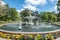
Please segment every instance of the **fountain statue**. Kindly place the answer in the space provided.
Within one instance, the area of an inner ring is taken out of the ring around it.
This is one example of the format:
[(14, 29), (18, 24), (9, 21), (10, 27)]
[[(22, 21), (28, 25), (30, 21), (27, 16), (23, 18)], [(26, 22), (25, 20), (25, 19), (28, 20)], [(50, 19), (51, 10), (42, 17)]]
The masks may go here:
[(36, 17), (29, 15), (31, 16), (24, 17), (29, 20), (29, 22), (25, 24), (29, 24), (33, 25), (34, 23), (31, 21)]
[[(32, 20), (38, 18), (36, 17), (31, 15), (31, 10), (29, 16), (24, 17), (27, 19), (28, 19), (29, 22), (25, 23), (29, 25), (34, 25), (34, 22), (33, 24)], [(38, 26), (38, 22), (37, 20), (37, 24)]]

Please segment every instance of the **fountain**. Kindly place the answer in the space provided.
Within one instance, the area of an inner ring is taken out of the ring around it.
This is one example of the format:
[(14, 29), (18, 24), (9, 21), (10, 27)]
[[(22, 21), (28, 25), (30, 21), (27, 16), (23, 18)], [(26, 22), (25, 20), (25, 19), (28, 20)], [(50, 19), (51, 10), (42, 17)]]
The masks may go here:
[[(37, 20), (35, 21), (35, 23), (33, 22), (34, 20), (33, 19), (36, 19), (39, 18), (37, 16), (33, 16), (31, 15), (31, 12), (29, 16), (24, 17), (24, 18), (28, 19), (29, 22), (26, 21), (26, 23), (25, 23), (26, 25), (22, 25), (23, 24), (22, 21), (19, 21), (19, 23), (16, 24), (17, 23), (7, 24), (6, 25), (4, 24), (4, 25), (0, 26), (0, 33), (5, 35), (5, 34), (9, 36), (10, 35), (11, 36), (11, 35), (16, 35), (14, 36), (15, 39), (15, 36), (17, 36), (17, 38), (22, 34), (23, 35), (29, 34), (30, 35), (30, 34), (34, 34), (34, 37), (36, 34), (42, 34), (44, 35), (49, 33), (54, 33), (54, 34), (58, 32), (59, 33), (60, 32), (60, 27), (59, 26), (53, 25), (50, 22), (49, 24), (44, 23), (44, 22), (42, 23), (42, 21), (41, 20), (39, 25), (39, 21)], [(10, 38), (11, 39), (12, 37)], [(20, 35), (18, 36), (18, 35)], [(1, 1), (1, 0), (0, 0)], [(0, 3), (1, 3), (1, 2)], [(20, 16), (19, 16), (20, 17)], [(35, 24), (35, 25), (34, 25)], [(2, 32), (2, 33), (1, 32)], [(7, 34), (6, 34), (7, 33)], [(3, 37), (3, 36), (2, 37)], [(28, 36), (27, 36), (28, 37)], [(60, 39), (59, 39), (60, 40)]]
[(38, 22), (39, 21), (36, 21), (36, 25), (39, 25)]
[[(15, 32), (15, 33), (20, 32), (21, 33), (21, 32), (47, 32), (48, 31), (49, 32), (49, 31), (54, 31), (54, 30), (57, 30), (60, 29), (60, 27), (55, 25), (52, 25), (52, 24), (47, 24), (45, 23), (44, 22), (42, 23), (42, 22), (40, 22), (40, 25), (38, 25), (39, 23), (38, 21), (35, 21), (35, 26), (33, 21), (33, 19), (35, 19), (38, 18), (36, 16), (32, 16), (31, 13), (29, 12), (30, 13), (29, 16), (23, 17), (25, 18), (28, 19), (29, 22), (26, 22), (26, 25), (22, 25), (23, 23), (21, 21), (18, 23), (16, 25), (15, 23), (12, 23), (12, 24), (6, 24), (6, 25), (0, 26), (0, 31), (1, 29), (6, 31), (9, 31), (9, 32)], [(2, 3), (2, 0), (0, 0), (0, 6), (2, 6), (1, 2)], [(27, 27), (26, 25), (28, 25)], [(30, 26), (31, 24), (32, 26)], [(18, 30), (18, 29), (20, 29)], [(16, 32), (16, 31), (18, 31)], [(22, 31), (20, 32), (20, 31)], [(36, 25), (37, 25), (37, 26)]]
[(29, 20), (29, 22), (25, 24), (28, 25), (33, 25), (35, 24), (31, 21), (34, 19), (35, 19), (35, 17), (30, 15), (31, 16), (24, 17)]
[[(34, 25), (34, 22), (33, 24), (32, 20), (38, 18), (36, 17), (31, 15), (31, 10), (29, 16), (23, 17), (27, 19), (28, 19), (29, 22), (26, 23), (26, 25)], [(38, 21), (36, 21), (36, 25), (38, 25)]]

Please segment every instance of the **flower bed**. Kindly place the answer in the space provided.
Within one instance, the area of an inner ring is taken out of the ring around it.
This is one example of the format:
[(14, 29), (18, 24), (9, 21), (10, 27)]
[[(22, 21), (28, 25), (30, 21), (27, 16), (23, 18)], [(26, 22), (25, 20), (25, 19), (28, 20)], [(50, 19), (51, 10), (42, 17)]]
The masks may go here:
[(60, 33), (59, 32), (55, 33), (57, 32), (53, 33), (39, 34), (41, 33), (37, 34), (23, 34), (13, 33), (1, 32), (0, 30), (0, 37), (8, 39), (19, 40), (53, 40), (60, 36)]

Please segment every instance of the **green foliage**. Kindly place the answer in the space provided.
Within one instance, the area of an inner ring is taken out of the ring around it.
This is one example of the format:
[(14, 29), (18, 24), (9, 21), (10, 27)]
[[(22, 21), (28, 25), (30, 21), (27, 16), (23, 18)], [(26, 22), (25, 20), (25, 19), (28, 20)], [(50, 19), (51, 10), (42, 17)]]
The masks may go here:
[(37, 35), (35, 38), (35, 40), (42, 40), (42, 35), (38, 34)]
[(9, 8), (9, 5), (7, 3), (4, 7), (0, 6), (0, 21), (8, 21), (12, 20), (13, 21), (18, 20), (18, 13), (15, 8)]
[(6, 21), (8, 17), (8, 15), (9, 9), (8, 11), (9, 7), (7, 3), (4, 7), (0, 6), (0, 21)]
[(42, 19), (46, 21), (48, 21), (48, 14), (44, 12), (43, 11)]
[(20, 12), (20, 16), (23, 17), (29, 16), (30, 10), (28, 9), (26, 9)]
[(53, 22), (57, 21), (57, 16), (53, 15), (52, 20)]
[[(9, 21), (10, 20), (15, 21), (19, 19), (18, 14), (18, 13), (15, 8), (9, 8), (9, 5), (7, 3), (4, 7), (0, 6), (0, 21)], [(60, 17), (60, 14), (58, 14), (58, 18), (55, 14), (52, 13), (54, 12), (42, 12), (37, 16), (41, 17), (42, 20), (48, 22), (53, 22), (57, 21), (57, 17), (59, 21)], [(23, 22), (24, 21), (26, 20), (29, 21), (26, 19), (23, 18), (30, 15), (34, 15), (32, 13), (34, 12), (28, 9), (26, 9), (20, 12), (20, 16)], [(58, 4), (59, 5), (60, 5), (59, 2), (60, 2), (59, 0), (57, 5), (59, 8)], [(39, 13), (37, 11), (34, 13)], [(59, 10), (59, 9), (58, 7), (58, 12)]]
[(28, 35), (28, 40), (34, 40), (34, 36), (32, 35)]
[(15, 8), (10, 8), (10, 14), (11, 18), (13, 21), (18, 20), (18, 13)]
[(50, 35), (52, 34), (48, 34), (46, 35), (45, 36), (45, 40), (54, 40), (54, 36)]
[(60, 21), (60, 5), (60, 0), (58, 0), (57, 5), (57, 10), (59, 13), (56, 15), (58, 15), (57, 18), (58, 16), (58, 21)]
[(40, 16), (42, 20), (50, 22), (54, 22), (57, 21), (57, 17), (54, 13), (53, 15), (53, 12), (43, 12), (39, 14), (41, 15)]
[(23, 18), (27, 16), (28, 16), (32, 13), (30, 11), (32, 10), (26, 9), (20, 12), (20, 16), (22, 20), (23, 21), (28, 20)]

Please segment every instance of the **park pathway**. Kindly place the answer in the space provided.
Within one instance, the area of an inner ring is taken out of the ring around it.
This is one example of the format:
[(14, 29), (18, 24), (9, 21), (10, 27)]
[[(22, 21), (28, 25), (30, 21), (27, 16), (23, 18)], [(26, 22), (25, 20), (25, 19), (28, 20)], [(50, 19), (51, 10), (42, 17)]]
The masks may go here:
[(10, 39), (0, 38), (0, 40), (12, 40)]

